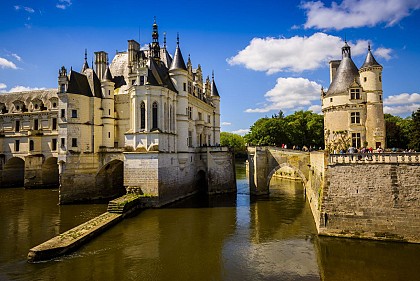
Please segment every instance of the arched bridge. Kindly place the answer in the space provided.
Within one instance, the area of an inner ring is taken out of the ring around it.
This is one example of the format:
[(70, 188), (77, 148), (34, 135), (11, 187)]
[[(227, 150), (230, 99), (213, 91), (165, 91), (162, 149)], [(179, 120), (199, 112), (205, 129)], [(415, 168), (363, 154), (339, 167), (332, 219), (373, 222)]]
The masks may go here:
[(305, 186), (309, 180), (310, 164), (310, 153), (308, 152), (299, 151), (274, 147), (248, 147), (248, 173), (250, 190), (251, 194), (259, 195), (269, 193), (269, 186), (271, 178), (277, 170), (286, 167), (293, 170), (295, 175), (302, 179)]

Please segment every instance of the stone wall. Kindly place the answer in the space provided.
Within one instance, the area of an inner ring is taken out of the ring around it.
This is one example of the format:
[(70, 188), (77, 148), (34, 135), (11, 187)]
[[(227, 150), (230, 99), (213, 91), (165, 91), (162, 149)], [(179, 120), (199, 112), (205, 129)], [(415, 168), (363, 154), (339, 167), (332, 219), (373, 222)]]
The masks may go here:
[(322, 193), (322, 203), (318, 230), (319, 234), (338, 236), (414, 242), (420, 242), (420, 165), (416, 164), (388, 163), (366, 164), (341, 164), (329, 165), (326, 174), (324, 187)]

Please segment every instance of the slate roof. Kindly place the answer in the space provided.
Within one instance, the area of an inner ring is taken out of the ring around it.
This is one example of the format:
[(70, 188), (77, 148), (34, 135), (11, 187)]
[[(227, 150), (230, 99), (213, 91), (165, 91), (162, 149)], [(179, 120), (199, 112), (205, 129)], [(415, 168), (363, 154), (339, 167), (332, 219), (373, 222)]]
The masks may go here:
[(362, 66), (361, 65), (361, 69), (366, 67), (377, 66), (383, 67), (375, 60), (375, 59), (370, 49), (370, 46), (369, 46), (367, 55), (365, 60)]
[(220, 97), (220, 96), (217, 89), (214, 79), (212, 80), (211, 89), (211, 95), (214, 96)]
[(169, 75), (169, 70), (168, 70), (163, 62), (157, 62), (153, 59), (149, 59), (148, 67), (149, 65), (148, 74), (148, 84), (156, 86), (159, 86), (166, 87), (172, 91), (177, 92), (178, 92), (172, 82)]
[(350, 57), (343, 57), (338, 68), (331, 84), (325, 96), (330, 96), (344, 93), (347, 93), (348, 87), (354, 82), (355, 78), (359, 77), (358, 69)]
[[(96, 74), (92, 69), (85, 69), (85, 75), (72, 70), (70, 73), (69, 83), (68, 84), (67, 93), (78, 94), (90, 97), (96, 97), (101, 98), (102, 96), (101, 84), (99, 79)], [(92, 79), (90, 83), (87, 75), (91, 75)], [(89, 73), (90, 70), (93, 73)]]
[(172, 63), (170, 67), (170, 70), (179, 69), (187, 70), (184, 59), (183, 58), (181, 51), (179, 47), (179, 45), (177, 45), (176, 49)]

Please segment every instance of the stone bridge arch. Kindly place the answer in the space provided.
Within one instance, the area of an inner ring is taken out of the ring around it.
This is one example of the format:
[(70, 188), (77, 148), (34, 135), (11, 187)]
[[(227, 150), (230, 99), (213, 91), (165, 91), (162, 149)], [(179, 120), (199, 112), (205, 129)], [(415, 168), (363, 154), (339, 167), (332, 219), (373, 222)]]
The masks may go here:
[(267, 178), (267, 183), (269, 186), (271, 179), (276, 172), (282, 168), (287, 167), (292, 169), (301, 179), (305, 186), (308, 180), (302, 171), (301, 171), (295, 167), (286, 162), (279, 165), (272, 170), (271, 171), (268, 175)]
[(101, 167), (97, 173), (95, 177), (95, 188), (98, 192), (99, 198), (110, 198), (120, 196), (126, 193), (124, 186), (124, 162), (118, 159), (114, 159)]
[(19, 157), (12, 157), (5, 161), (0, 172), (1, 177), (0, 178), (1, 187), (23, 187), (24, 185), (25, 173), (25, 161), (23, 158)]
[(290, 167), (297, 172), (297, 173), (302, 179), (305, 186), (308, 181), (310, 168), (310, 156), (309, 152), (298, 151), (273, 147), (248, 147), (248, 175), (250, 190), (251, 194), (260, 195), (269, 193), (269, 185), (272, 175), (279, 169), (286, 166)]

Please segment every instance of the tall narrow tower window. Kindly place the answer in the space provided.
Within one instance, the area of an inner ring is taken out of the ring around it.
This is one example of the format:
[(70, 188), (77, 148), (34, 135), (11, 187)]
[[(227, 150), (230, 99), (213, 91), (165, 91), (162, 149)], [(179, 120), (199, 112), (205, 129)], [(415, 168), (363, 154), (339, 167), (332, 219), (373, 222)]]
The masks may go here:
[(29, 150), (32, 151), (34, 150), (34, 142), (35, 141), (31, 140), (29, 142)]
[(154, 129), (158, 129), (158, 106), (157, 102), (154, 102), (152, 105), (152, 130)]
[(140, 106), (140, 129), (144, 130), (145, 128), (145, 104), (143, 101)]

